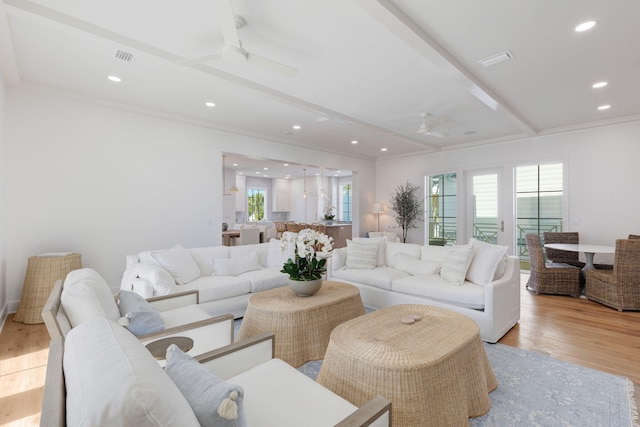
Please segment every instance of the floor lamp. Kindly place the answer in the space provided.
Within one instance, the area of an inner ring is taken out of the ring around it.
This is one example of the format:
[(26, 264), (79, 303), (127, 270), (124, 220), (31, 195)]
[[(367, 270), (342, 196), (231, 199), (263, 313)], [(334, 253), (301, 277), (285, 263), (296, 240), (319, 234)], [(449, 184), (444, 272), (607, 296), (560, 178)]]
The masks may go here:
[(374, 203), (373, 208), (373, 213), (376, 214), (377, 218), (377, 226), (376, 231), (379, 232), (379, 217), (381, 213), (384, 213), (383, 206), (381, 203)]

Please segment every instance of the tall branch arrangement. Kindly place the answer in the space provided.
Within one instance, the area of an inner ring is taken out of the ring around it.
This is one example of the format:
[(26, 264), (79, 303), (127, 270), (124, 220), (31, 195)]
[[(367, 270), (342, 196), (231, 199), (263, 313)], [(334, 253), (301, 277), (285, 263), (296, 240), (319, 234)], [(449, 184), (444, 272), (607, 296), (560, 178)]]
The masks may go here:
[(399, 185), (391, 195), (390, 201), (392, 210), (395, 212), (394, 217), (397, 224), (402, 230), (402, 239), (405, 244), (409, 228), (417, 228), (417, 221), (422, 213), (422, 205), (421, 200), (418, 195), (419, 187), (407, 182), (406, 185)]

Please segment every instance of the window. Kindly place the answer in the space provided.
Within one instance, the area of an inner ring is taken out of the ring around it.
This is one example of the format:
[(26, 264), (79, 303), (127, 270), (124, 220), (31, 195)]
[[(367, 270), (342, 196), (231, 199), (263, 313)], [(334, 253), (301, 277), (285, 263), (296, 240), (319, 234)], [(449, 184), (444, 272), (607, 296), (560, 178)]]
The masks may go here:
[(522, 269), (529, 269), (529, 260), (525, 238), (525, 234), (532, 233), (543, 235), (544, 231), (562, 232), (563, 216), (562, 210), (563, 202), (563, 164), (559, 164), (536, 165), (516, 167), (516, 213), (517, 245)]
[(247, 188), (247, 197), (248, 214), (247, 221), (260, 221), (265, 219), (265, 204), (266, 196), (265, 198), (266, 191), (265, 189), (253, 188)]
[(428, 223), (428, 237), (429, 245), (445, 246), (455, 244), (457, 240), (457, 178), (456, 173), (450, 173), (448, 174), (434, 175), (427, 177), (428, 198), (427, 211)]
[(352, 184), (344, 184), (340, 186), (340, 192), (341, 196), (340, 205), (341, 214), (340, 216), (341, 220), (346, 221), (352, 221)]

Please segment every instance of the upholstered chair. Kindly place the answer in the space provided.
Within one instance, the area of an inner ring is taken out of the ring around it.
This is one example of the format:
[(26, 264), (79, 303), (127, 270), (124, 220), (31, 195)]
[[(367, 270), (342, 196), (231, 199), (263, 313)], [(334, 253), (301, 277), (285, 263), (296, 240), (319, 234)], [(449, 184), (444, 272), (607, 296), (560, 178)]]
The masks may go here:
[(545, 265), (545, 263), (540, 235), (536, 234), (525, 234), (530, 261), (530, 277), (526, 286), (537, 294), (551, 294), (579, 296), (580, 292), (580, 269), (572, 266), (564, 267), (554, 267), (553, 264)]
[(586, 278), (586, 298), (620, 310), (640, 310), (640, 239), (617, 239), (616, 245), (613, 270), (588, 270)]

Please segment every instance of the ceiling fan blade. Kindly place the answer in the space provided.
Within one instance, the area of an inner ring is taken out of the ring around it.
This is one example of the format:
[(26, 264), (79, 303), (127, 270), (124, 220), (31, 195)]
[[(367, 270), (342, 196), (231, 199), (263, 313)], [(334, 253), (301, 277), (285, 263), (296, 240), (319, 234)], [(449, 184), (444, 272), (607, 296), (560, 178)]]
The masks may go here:
[(222, 57), (221, 52), (216, 52), (216, 53), (194, 58), (176, 61), (176, 65), (177, 64), (185, 66), (189, 66), (207, 62), (215, 59), (219, 59)]
[(446, 122), (446, 119), (441, 117), (433, 117), (432, 115), (431, 120), (428, 125), (428, 128), (432, 130), (439, 126), (445, 122)]
[(426, 135), (431, 136), (437, 137), (439, 138), (443, 138), (447, 135), (446, 134), (441, 132), (435, 131), (430, 131), (426, 133)]
[(240, 47), (241, 46), (236, 25), (236, 20), (232, 5), (231, 0), (216, 0), (217, 10), (217, 14), (216, 18), (221, 28), (225, 44)]
[(247, 62), (260, 67), (284, 76), (291, 78), (295, 77), (298, 73), (298, 69), (258, 55), (251, 53), (247, 53)]

